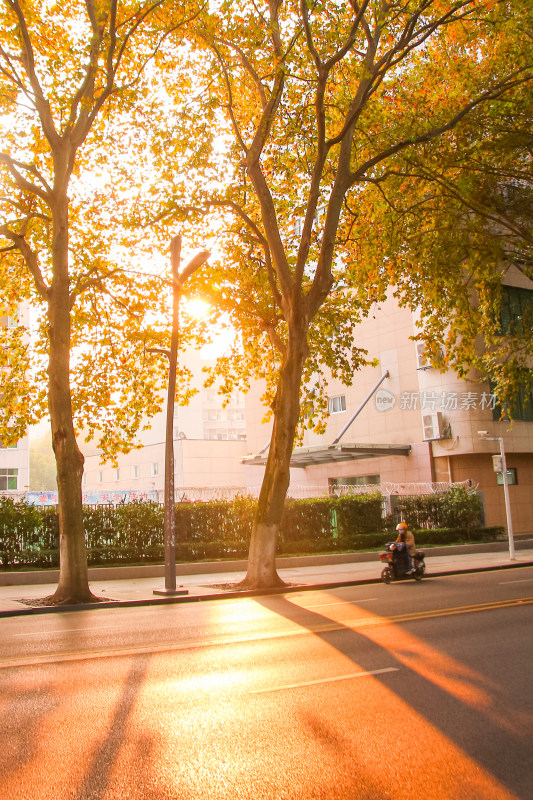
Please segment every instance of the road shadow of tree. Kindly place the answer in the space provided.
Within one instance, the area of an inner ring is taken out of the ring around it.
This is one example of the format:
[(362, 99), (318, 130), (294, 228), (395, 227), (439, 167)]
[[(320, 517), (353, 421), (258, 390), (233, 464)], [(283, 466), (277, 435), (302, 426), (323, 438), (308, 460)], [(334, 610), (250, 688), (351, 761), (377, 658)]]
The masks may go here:
[[(129, 672), (126, 677), (120, 698), (117, 704), (112, 721), (103, 740), (94, 754), (84, 780), (73, 800), (100, 800), (108, 791), (112, 771), (121, 748), (125, 740), (128, 722), (140, 691), (144, 683), (151, 657), (150, 653), (133, 656)], [(144, 748), (148, 747), (145, 741)]]
[(47, 716), (55, 712), (63, 700), (58, 694), (48, 688), (44, 689), (40, 682), (34, 687), (28, 688), (24, 680), (4, 686), (4, 681), (0, 679), (0, 694), (2, 698), (2, 713), (0, 721), (1, 737), (3, 745), (0, 749), (0, 786), (8, 776), (22, 769), (37, 756), (37, 744)]
[[(387, 656), (386, 667), (398, 667), (402, 676), (401, 700), (466, 753), (504, 786), (521, 797), (529, 797), (531, 774), (533, 759), (533, 719), (519, 707), (511, 708), (502, 688), (478, 672), (448, 657), (443, 657), (443, 681), (440, 685), (427, 670), (419, 670), (418, 665), (427, 657), (430, 666), (437, 664), (441, 652), (412, 633), (403, 635), (402, 623), (385, 623), (377, 617), (376, 630), (388, 631), (388, 636), (371, 637), (373, 614), (364, 611), (355, 600), (350, 604), (362, 611), (362, 619), (367, 618), (370, 624), (351, 627), (335, 619), (300, 606), (291, 601), (292, 595), (255, 597), (256, 602), (271, 611), (304, 628), (354, 663), (360, 670), (372, 672), (384, 664), (383, 655)], [(387, 691), (391, 691), (390, 676), (375, 674), (372, 679), (382, 682)], [(469, 702), (470, 697), (488, 699), (488, 705)], [(401, 634), (396, 645), (390, 646), (398, 630)], [(513, 725), (513, 714), (519, 723)], [(335, 595), (330, 589), (328, 596)]]

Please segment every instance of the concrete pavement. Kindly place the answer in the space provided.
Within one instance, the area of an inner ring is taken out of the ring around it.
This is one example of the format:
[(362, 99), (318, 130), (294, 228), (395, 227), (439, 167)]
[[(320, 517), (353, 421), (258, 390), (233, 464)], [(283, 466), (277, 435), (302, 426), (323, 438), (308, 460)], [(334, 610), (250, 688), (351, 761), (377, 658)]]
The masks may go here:
[[(93, 593), (106, 601), (99, 604), (55, 607), (38, 604), (42, 599), (53, 593), (56, 587), (57, 573), (0, 573), (0, 617), (129, 605), (151, 605), (200, 601), (240, 596), (265, 595), (267, 591), (239, 591), (233, 586), (245, 576), (246, 562), (217, 562), (219, 563), (177, 565), (177, 587), (183, 594), (173, 597), (154, 595), (154, 590), (164, 590), (164, 568), (159, 565), (140, 567), (102, 568), (90, 570), (90, 583)], [(290, 586), (273, 591), (282, 592), (379, 582), (382, 566), (377, 552), (293, 558), (279, 558), (277, 562), (279, 576)], [(427, 579), (438, 576), (494, 569), (509, 569), (533, 565), (533, 539), (516, 541), (516, 560), (510, 561), (507, 546), (503, 543), (425, 548)]]

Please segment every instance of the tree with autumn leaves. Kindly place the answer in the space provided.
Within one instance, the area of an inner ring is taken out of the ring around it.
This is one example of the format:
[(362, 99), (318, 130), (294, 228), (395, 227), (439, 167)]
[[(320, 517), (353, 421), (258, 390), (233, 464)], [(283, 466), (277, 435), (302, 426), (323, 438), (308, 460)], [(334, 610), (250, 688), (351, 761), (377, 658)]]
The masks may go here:
[[(20, 436), (22, 426), (45, 412), (44, 396), (49, 413), (57, 471), (60, 537), (60, 578), (52, 603), (80, 602), (94, 600), (88, 584), (81, 487), (84, 460), (76, 439), (76, 428), (98, 433), (100, 446), (108, 455), (129, 447), (145, 415), (159, 410), (166, 364), (146, 355), (146, 344), (166, 344), (168, 310), (162, 299), (168, 291), (140, 264), (144, 233), (129, 226), (140, 184), (149, 181), (150, 167), (135, 150), (136, 133), (150, 127), (161, 102), (147, 95), (147, 76), (166, 38), (190, 20), (198, 10), (193, 4), (117, 0), (37, 3), (30, 0), (1, 0), (0, 15), (1, 180), (2, 302), (9, 313), (24, 299), (32, 303), (37, 312), (33, 353), (26, 337), (10, 335), (7, 370), (2, 370), (2, 436), (6, 441)], [(27, 383), (32, 372), (36, 391)]]
[(519, 80), (513, 90), (474, 110), (452, 135), (425, 147), (422, 151), (401, 153), (390, 165), (387, 181), (367, 188), (367, 202), (375, 209), (375, 226), (384, 233), (385, 247), (378, 252), (370, 242), (364, 253), (368, 271), (379, 274), (384, 282), (394, 286), (402, 303), (420, 311), (420, 339), (425, 342), (426, 352), (436, 365), (454, 369), (460, 375), (490, 381), (500, 403), (512, 417), (517, 395), (527, 396), (533, 387), (533, 307), (524, 306), (504, 286), (508, 281), (515, 286), (527, 286), (533, 275), (533, 94), (528, 76), (533, 59), (533, 10), (526, 4), (508, 4), (508, 14), (498, 28), (489, 57), (496, 69), (498, 63), (514, 64)]
[[(117, 265), (145, 237), (168, 236), (177, 225), (195, 241), (216, 231), (220, 255), (202, 286), (201, 275), (194, 280), (230, 318), (244, 347), (220, 363), (228, 386), (265, 376), (272, 399), (273, 430), (250, 548), (247, 587), (268, 587), (281, 583), (275, 569), (275, 547), (289, 481), (289, 465), (303, 406), (324, 405), (327, 370), (347, 382), (365, 358), (354, 339), (354, 323), (384, 294), (389, 278), (378, 257), (388, 251), (387, 228), (378, 224), (387, 201), (386, 186), (397, 177), (399, 158), (461, 145), (462, 126), (483, 107), (492, 108), (532, 80), (531, 62), (515, 64), (502, 55), (520, 4), (495, 0), (437, 0), (321, 2), (274, 0), (259, 4), (231, 0), (182, 12), (171, 2), (138, 4), (113, 1), (55, 5), (45, 21), (27, 1), (3, 0), (2, 93), (4, 106), (12, 111), (18, 136), (0, 159), (11, 190), (4, 201), (5, 263), (33, 278), (28, 288), (47, 311), (42, 330), (48, 358), (48, 398), (58, 470), (62, 535), (62, 576), (55, 599), (86, 598), (80, 482), (83, 461), (76, 444), (72, 422), (72, 400), (97, 415), (114, 397), (103, 388), (104, 361), (69, 363), (70, 350), (98, 318), (112, 341), (116, 308), (122, 308), (132, 330), (111, 348), (122, 367), (113, 382), (117, 388), (137, 364), (138, 407), (153, 402), (141, 358), (131, 359), (131, 342), (140, 342), (143, 315), (154, 292), (149, 284), (131, 306), (128, 277)], [(87, 214), (83, 169), (115, 157), (113, 177)], [(134, 201), (117, 191), (118, 177), (132, 176), (131, 151), (135, 133), (152, 148), (144, 164), (141, 148), (136, 149), (139, 191)], [(60, 18), (65, 28), (65, 46), (52, 48), (52, 28)], [(81, 389), (94, 373), (101, 397)], [(68, 255), (74, 241), (77, 260), (71, 268)], [(79, 374), (79, 393), (71, 393), (72, 380)], [(110, 443), (114, 439), (113, 419), (108, 418)]]
[[(200, 187), (187, 206), (180, 198), (168, 197), (166, 211), (169, 219), (182, 218), (204, 208), (218, 214), (224, 253), (218, 274), (211, 271), (208, 291), (229, 314), (242, 335), (244, 354), (235, 351), (223, 364), (225, 372), (244, 385), (250, 373), (263, 376), (270, 383), (273, 430), (252, 534), (245, 587), (256, 588), (281, 584), (275, 568), (276, 543), (289, 481), (289, 467), (301, 414), (322, 396), (327, 369), (347, 382), (364, 357), (353, 338), (353, 325), (386, 290), (390, 280), (379, 259), (387, 253), (387, 228), (378, 224), (387, 202), (385, 186), (395, 178), (400, 156), (424, 159), (425, 152), (462, 146), (461, 132), (470, 117), (483, 107), (493, 108), (531, 81), (533, 62), (528, 58), (515, 65), (508, 57), (512, 17), (520, 16), (520, 4), (487, 0), (413, 0), (403, 3), (366, 0), (346, 3), (273, 0), (260, 5), (228, 0), (211, 16), (202, 16), (196, 28), (199, 46), (204, 48), (209, 71), (204, 79), (208, 101), (216, 104), (228, 144), (222, 165), (231, 180), (223, 190)], [(372, 249), (371, 269), (366, 257)], [(410, 272), (402, 276), (409, 285)]]

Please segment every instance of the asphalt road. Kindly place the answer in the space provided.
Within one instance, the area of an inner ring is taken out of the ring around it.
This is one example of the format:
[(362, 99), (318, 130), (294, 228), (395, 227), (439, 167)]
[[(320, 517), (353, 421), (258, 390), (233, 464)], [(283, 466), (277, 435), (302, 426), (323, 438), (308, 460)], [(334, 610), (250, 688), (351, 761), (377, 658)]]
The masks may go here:
[(0, 800), (238, 800), (333, 799), (376, 800), (504, 800), (533, 798), (533, 648), (533, 568), (370, 586), (173, 606), (103, 609), (3, 619), (0, 623)]

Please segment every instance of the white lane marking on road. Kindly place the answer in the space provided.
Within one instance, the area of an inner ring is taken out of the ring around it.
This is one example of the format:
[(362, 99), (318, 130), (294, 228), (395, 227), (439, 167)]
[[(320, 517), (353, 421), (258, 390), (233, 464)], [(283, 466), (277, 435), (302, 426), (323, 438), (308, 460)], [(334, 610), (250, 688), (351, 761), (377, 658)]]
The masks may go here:
[(503, 585), (521, 583), (532, 582), (533, 578), (529, 578), (531, 579), (526, 579), (510, 581), (500, 582), (499, 585)]
[(378, 675), (400, 671), (399, 668), (391, 668), (355, 673), (346, 675), (320, 679), (287, 685), (281, 685), (264, 689), (252, 690), (249, 692), (252, 694), (260, 694), (285, 690), (340, 681), (358, 678)]
[(21, 633), (13, 634), (14, 637), (33, 636), (56, 634), (67, 634), (73, 632), (78, 632), (93, 631), (97, 630), (101, 632), (113, 629), (119, 629), (127, 627), (126, 625), (119, 625), (115, 626), (101, 626), (81, 628), (77, 628), (54, 630)]
[(377, 601), (379, 598), (365, 598), (351, 601), (343, 601), (314, 604), (303, 606), (300, 607), (305, 608), (314, 608), (326, 606), (339, 605), (346, 605), (344, 604), (352, 605), (364, 602)]

